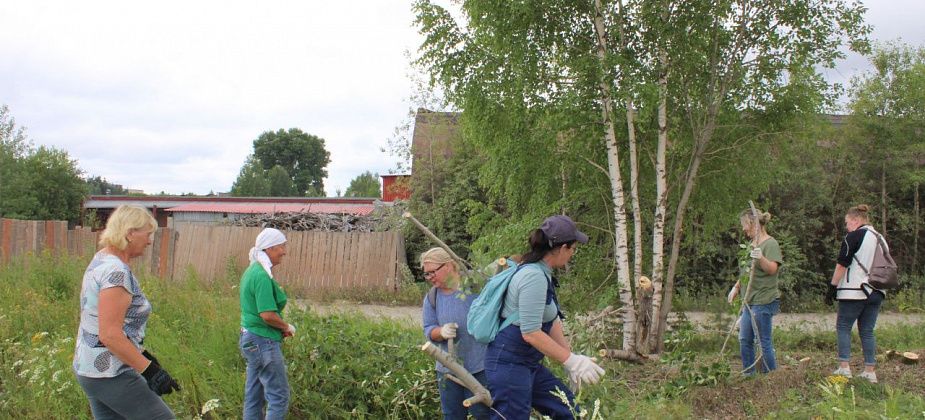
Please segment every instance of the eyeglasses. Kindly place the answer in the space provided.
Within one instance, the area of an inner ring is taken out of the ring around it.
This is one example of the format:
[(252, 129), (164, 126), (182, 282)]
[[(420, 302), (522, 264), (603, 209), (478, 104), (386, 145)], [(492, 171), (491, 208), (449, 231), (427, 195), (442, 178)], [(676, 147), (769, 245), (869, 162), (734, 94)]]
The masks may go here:
[(425, 279), (435, 276), (436, 272), (443, 268), (442, 267), (446, 265), (446, 263), (444, 263), (439, 265), (436, 269), (429, 271), (424, 271), (423, 275)]

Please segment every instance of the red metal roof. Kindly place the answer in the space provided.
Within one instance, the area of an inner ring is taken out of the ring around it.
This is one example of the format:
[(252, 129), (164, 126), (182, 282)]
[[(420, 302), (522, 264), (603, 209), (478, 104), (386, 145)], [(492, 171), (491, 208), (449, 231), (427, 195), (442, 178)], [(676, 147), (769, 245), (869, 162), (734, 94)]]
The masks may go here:
[(374, 209), (374, 204), (357, 203), (353, 204), (329, 203), (285, 204), (249, 204), (227, 203), (191, 203), (165, 209), (170, 212), (197, 212), (220, 213), (257, 214), (271, 213), (300, 212), (338, 214), (369, 215)]

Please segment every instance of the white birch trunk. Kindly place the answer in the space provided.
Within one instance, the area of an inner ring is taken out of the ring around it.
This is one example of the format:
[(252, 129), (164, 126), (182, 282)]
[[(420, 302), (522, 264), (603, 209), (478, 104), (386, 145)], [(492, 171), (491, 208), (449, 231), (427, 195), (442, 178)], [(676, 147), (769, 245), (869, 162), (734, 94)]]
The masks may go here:
[(635, 127), (635, 111), (633, 102), (631, 98), (627, 98), (626, 103), (626, 113), (630, 160), (630, 172), (631, 196), (634, 226), (634, 250), (633, 279), (638, 281), (642, 273), (643, 250), (642, 235), (642, 229), (643, 223), (638, 188), (638, 160)]
[[(602, 113), (606, 131), (604, 140), (607, 148), (608, 169), (613, 198), (615, 225), (615, 255), (617, 266), (618, 283), (620, 288), (619, 296), (623, 310), (623, 349), (630, 352), (635, 353), (636, 349), (635, 334), (636, 312), (630, 287), (631, 281), (629, 267), (627, 235), (627, 222), (624, 193), (620, 168), (619, 149), (616, 139), (616, 129), (612, 118), (613, 114), (613, 101), (610, 85), (603, 80), (600, 84), (603, 109)], [(600, 0), (595, 0), (595, 8), (594, 25), (598, 43), (597, 55), (602, 67), (606, 69), (607, 44)]]
[[(661, 69), (658, 84), (659, 91), (658, 124), (659, 128), (655, 170), (656, 174), (656, 193), (655, 214), (653, 222), (652, 261), (653, 300), (652, 305), (654, 317), (657, 321), (660, 312), (662, 300), (662, 287), (664, 267), (664, 246), (665, 238), (664, 233), (668, 199), (667, 182), (667, 161), (666, 157), (668, 136), (667, 119), (667, 54), (665, 50), (660, 50), (659, 57)], [(653, 322), (650, 328), (650, 349), (656, 349), (661, 339), (659, 333), (659, 322)]]
[(635, 292), (637, 313), (636, 326), (636, 350), (647, 355), (649, 347), (648, 342), (652, 324), (651, 320), (656, 319), (651, 312), (653, 299), (651, 286), (645, 294), (640, 292), (639, 283), (642, 273), (642, 260), (643, 254), (642, 231), (643, 223), (638, 186), (638, 159), (634, 119), (635, 115), (634, 105), (632, 99), (628, 97), (626, 101), (626, 113), (630, 160), (630, 179), (632, 209), (634, 228), (633, 274), (632, 278), (636, 287)]

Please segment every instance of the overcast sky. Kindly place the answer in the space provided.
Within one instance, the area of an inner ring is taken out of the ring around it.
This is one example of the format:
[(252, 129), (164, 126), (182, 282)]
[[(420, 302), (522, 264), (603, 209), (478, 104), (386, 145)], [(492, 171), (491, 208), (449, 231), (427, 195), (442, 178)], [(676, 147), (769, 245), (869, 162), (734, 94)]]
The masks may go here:
[[(351, 179), (366, 170), (384, 173), (394, 166), (393, 159), (379, 150), (406, 116), (411, 85), (405, 50), (414, 50), (421, 40), (413, 26), (410, 0), (303, 1), (160, 1), (156, 2), (3, 0), (0, 9), (0, 99), (37, 145), (51, 145), (66, 150), (86, 173), (150, 193), (200, 193), (228, 191), (260, 132), (295, 127), (324, 138), (332, 159), (325, 184), (328, 195), (345, 190)], [(868, 22), (874, 25), (873, 39), (882, 41), (898, 39), (914, 45), (925, 45), (925, 0), (868, 0)], [(830, 80), (843, 82), (867, 67), (864, 58), (854, 56), (827, 74)]]

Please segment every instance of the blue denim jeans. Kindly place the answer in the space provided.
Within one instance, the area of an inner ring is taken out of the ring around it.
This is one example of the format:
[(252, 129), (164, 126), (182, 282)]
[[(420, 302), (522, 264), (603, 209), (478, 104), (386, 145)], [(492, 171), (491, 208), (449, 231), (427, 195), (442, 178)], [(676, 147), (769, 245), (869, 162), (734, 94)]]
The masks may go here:
[(760, 305), (750, 305), (751, 312), (744, 309), (740, 323), (740, 351), (744, 373), (748, 375), (755, 373), (755, 344), (756, 338), (752, 318), (753, 314), (757, 328), (762, 354), (762, 358), (758, 364), (760, 372), (765, 373), (777, 369), (776, 356), (772, 341), (772, 317), (780, 311), (780, 303), (778, 299), (768, 304)]
[[(476, 420), (488, 420), (490, 416), (488, 407), (483, 404), (475, 404), (467, 410), (463, 405), (463, 401), (468, 398), (473, 396), (471, 391), (447, 378), (443, 372), (437, 372), (437, 377), (441, 401), (441, 407), (444, 420), (465, 420), (467, 417), (467, 413), (472, 415)], [(484, 371), (472, 374), (483, 386), (488, 387), (487, 379)]]
[(884, 298), (883, 293), (872, 291), (867, 300), (855, 301), (839, 300), (836, 324), (837, 338), (838, 360), (842, 362), (850, 362), (851, 340), (851, 332), (853, 325), (857, 323), (864, 359), (865, 366), (875, 366), (876, 342), (874, 331), (880, 308)]
[(244, 331), (240, 334), (239, 347), (247, 365), (243, 407), (243, 416), (244, 420), (265, 419), (284, 419), (288, 411), (290, 392), (286, 370), (285, 360), (281, 351), (281, 343), (273, 340)]

